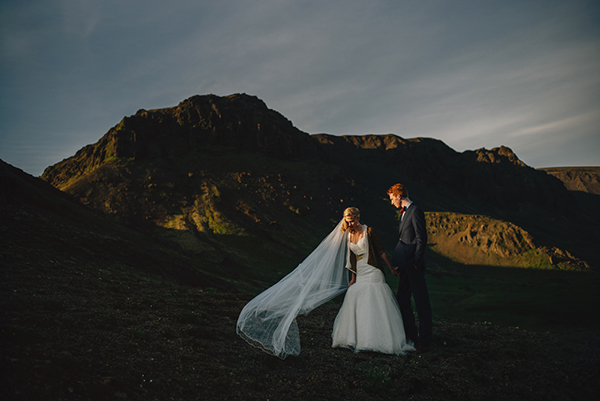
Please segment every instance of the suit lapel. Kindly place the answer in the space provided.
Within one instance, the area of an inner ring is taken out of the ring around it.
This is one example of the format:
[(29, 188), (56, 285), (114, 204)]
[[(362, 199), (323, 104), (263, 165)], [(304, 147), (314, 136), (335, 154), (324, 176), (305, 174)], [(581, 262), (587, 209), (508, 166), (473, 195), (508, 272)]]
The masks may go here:
[(410, 217), (410, 216), (414, 210), (414, 205), (410, 205), (412, 206), (407, 209), (406, 209), (400, 221), (399, 230), (400, 234), (401, 233), (404, 225), (408, 223), (407, 222)]

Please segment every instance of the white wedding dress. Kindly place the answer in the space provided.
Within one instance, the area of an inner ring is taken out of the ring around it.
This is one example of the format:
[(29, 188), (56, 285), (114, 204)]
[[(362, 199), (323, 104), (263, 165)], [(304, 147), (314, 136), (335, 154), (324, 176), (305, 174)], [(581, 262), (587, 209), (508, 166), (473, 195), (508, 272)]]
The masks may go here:
[(379, 269), (368, 264), (368, 239), (366, 233), (368, 227), (364, 226), (365, 234), (356, 244), (348, 241), (348, 248), (357, 255), (364, 256), (357, 262), (356, 271), (357, 269), (356, 281), (347, 291), (341, 308), (335, 320), (332, 335), (333, 340), (332, 347), (341, 347), (350, 349), (356, 352), (363, 351), (371, 351), (389, 354), (402, 354), (415, 349), (412, 345), (407, 343), (401, 314), (396, 300), (390, 288), (385, 281), (384, 273)]

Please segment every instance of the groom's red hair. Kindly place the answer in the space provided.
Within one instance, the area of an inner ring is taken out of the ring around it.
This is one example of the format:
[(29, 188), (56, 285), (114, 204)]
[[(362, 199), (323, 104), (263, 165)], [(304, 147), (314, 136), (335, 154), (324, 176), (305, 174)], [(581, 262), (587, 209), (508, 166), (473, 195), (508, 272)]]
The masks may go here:
[(407, 198), (408, 196), (408, 192), (405, 187), (402, 184), (398, 183), (389, 188), (387, 192), (388, 195), (391, 194), (396, 197)]

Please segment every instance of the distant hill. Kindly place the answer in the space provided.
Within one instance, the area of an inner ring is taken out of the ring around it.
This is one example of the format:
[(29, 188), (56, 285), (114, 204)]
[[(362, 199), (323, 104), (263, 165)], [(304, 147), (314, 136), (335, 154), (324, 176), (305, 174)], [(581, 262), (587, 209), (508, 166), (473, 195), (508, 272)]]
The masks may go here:
[(555, 168), (547, 168), (539, 169), (561, 180), (572, 195), (576, 202), (577, 207), (591, 220), (600, 226), (600, 167), (559, 167)]
[(600, 195), (600, 167), (556, 167), (552, 168), (544, 168), (538, 169), (552, 175), (561, 180), (569, 191), (583, 192), (596, 195)]
[[(439, 140), (424, 138), (405, 139), (395, 135), (335, 136), (325, 134), (309, 135), (295, 128), (290, 121), (253, 96), (239, 94), (225, 97), (210, 95), (192, 97), (171, 108), (139, 111), (110, 129), (97, 143), (84, 147), (73, 156), (45, 170), (41, 178), (92, 208), (176, 242), (188, 252), (226, 256), (242, 275), (266, 259), (284, 253), (284, 270), (293, 267), (298, 258), (310, 251), (340, 217), (345, 206), (357, 206), (362, 210), (364, 222), (377, 228), (389, 250), (395, 241), (395, 211), (390, 205), (385, 192), (390, 185), (402, 181), (409, 189), (412, 199), (428, 211), (483, 215), (512, 222), (534, 236), (537, 245), (565, 248), (572, 254), (595, 265), (590, 246), (598, 235), (597, 229), (583, 225), (580, 210), (567, 207), (573, 204), (573, 197), (558, 178), (527, 166), (506, 146), (458, 153)], [(555, 210), (565, 210), (557, 216)]]

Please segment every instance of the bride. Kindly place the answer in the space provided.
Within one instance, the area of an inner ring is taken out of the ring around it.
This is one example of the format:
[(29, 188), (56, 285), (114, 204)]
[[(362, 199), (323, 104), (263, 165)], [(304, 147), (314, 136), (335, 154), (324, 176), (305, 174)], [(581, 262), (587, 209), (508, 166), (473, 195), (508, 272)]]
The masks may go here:
[(333, 347), (344, 347), (356, 351), (372, 351), (398, 355), (415, 349), (407, 343), (400, 310), (392, 291), (385, 281), (385, 277), (380, 260), (382, 260), (392, 272), (392, 267), (387, 258), (374, 229), (360, 223), (360, 211), (356, 208), (347, 208), (344, 213), (344, 222), (341, 229), (349, 231), (347, 244), (348, 248), (346, 268), (352, 272), (352, 278), (341, 308), (335, 320), (332, 334), (333, 342)]
[[(336, 227), (298, 267), (276, 284), (257, 296), (244, 307), (238, 319), (236, 332), (252, 345), (283, 359), (290, 355), (298, 355), (301, 349), (296, 317), (300, 314), (307, 314), (315, 308), (348, 290), (341, 308), (334, 322), (332, 346), (348, 348), (355, 351), (373, 351), (391, 354), (400, 354), (415, 350), (406, 340), (402, 319), (397, 303), (390, 288), (386, 283), (379, 259), (383, 260), (391, 271), (391, 266), (381, 246), (374, 230), (360, 223), (360, 211), (352, 207), (345, 210), (343, 218)], [(348, 282), (347, 268), (352, 272), (352, 279)]]

